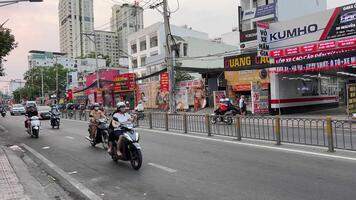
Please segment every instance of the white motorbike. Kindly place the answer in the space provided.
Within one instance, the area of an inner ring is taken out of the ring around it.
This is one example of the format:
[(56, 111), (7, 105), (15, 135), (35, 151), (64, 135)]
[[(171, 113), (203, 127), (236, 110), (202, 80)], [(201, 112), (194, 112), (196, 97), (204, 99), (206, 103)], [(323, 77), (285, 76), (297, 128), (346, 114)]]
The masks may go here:
[(30, 121), (29, 125), (27, 129), (27, 133), (32, 137), (37, 138), (39, 137), (39, 133), (41, 124), (39, 119), (40, 118), (36, 116), (32, 116), (29, 120)]

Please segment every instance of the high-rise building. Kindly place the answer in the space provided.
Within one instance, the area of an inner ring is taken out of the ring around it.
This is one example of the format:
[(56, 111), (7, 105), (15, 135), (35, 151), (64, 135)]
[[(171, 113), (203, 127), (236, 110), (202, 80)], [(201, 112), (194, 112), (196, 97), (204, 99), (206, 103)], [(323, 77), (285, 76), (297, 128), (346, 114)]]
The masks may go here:
[(127, 57), (128, 49), (128, 36), (132, 33), (136, 32), (139, 30), (143, 29), (144, 26), (143, 21), (143, 8), (137, 5), (138, 4), (133, 5), (129, 4), (123, 4), (121, 5), (114, 5), (112, 8), (111, 27), (111, 31), (116, 32), (118, 35), (119, 53), (119, 57)]
[(60, 0), (58, 8), (59, 19), (60, 39), (60, 48), (61, 52), (65, 53), (73, 58), (81, 57), (86, 55), (94, 51), (94, 43), (86, 36), (81, 33), (88, 33), (93, 34), (94, 30), (94, 19), (93, 4), (93, 0)]
[(36, 50), (30, 50), (28, 56), (28, 63), (29, 69), (31, 69), (35, 67), (52, 67), (56, 64), (59, 64), (65, 67), (65, 68), (72, 69), (75, 67), (75, 63), (74, 59), (68, 57), (65, 53), (51, 52), (42, 51)]
[(98, 55), (108, 56), (110, 60), (110, 66), (107, 67), (119, 67), (120, 63), (119, 62), (119, 55), (118, 38), (117, 34), (115, 32), (101, 31), (96, 30), (95, 33), (96, 39), (96, 43), (97, 51)]

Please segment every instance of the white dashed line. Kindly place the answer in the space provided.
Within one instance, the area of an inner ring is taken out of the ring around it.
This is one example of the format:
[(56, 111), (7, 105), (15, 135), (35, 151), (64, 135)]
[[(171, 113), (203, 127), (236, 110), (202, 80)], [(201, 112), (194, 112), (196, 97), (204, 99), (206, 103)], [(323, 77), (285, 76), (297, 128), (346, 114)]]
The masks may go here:
[(75, 138), (70, 136), (65, 136), (65, 138), (73, 140)]
[(50, 149), (50, 146), (46, 146), (41, 148), (45, 150), (46, 149)]
[(155, 167), (159, 169), (161, 169), (170, 173), (174, 173), (178, 171), (177, 170), (173, 169), (160, 165), (153, 163), (148, 163), (148, 165)]

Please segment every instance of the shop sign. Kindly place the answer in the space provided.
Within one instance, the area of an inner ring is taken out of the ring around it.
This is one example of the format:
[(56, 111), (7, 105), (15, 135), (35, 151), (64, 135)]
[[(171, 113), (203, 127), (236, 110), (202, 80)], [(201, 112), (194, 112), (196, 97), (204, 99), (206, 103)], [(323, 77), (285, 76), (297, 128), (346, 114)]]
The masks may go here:
[(240, 42), (242, 43), (252, 41), (256, 41), (257, 39), (257, 29), (254, 29), (246, 31), (241, 31), (240, 34)]
[(236, 92), (247, 91), (251, 91), (251, 82), (255, 82), (257, 81), (261, 82), (264, 88), (268, 88), (269, 83), (269, 79), (268, 72), (265, 68), (261, 70), (255, 70), (233, 71), (226, 71), (225, 74), (225, 78), (230, 86), (232, 86), (232, 90)]
[[(194, 80), (182, 81), (177, 83), (177, 90), (181, 93), (177, 95), (182, 95), (183, 92), (185, 89), (187, 92), (187, 105), (190, 106), (196, 105), (194, 107), (198, 109), (205, 108), (206, 104), (205, 93), (205, 80), (203, 79), (197, 79), (199, 80)], [(180, 107), (186, 107), (185, 104), (185, 96), (177, 97), (176, 95), (177, 108)], [(181, 99), (178, 103), (178, 98), (183, 98), (183, 100)], [(182, 91), (179, 90), (184, 90)]]
[(256, 8), (248, 10), (243, 11), (242, 20), (246, 20), (256, 18), (265, 16), (275, 14), (276, 10), (275, 12), (276, 4), (274, 3), (270, 3), (272, 4), (262, 5), (264, 6), (259, 6)]
[(261, 82), (251, 82), (251, 86), (252, 90), (251, 89), (252, 105), (252, 113), (255, 114), (268, 114), (269, 112), (269, 94), (268, 90), (264, 89)]
[(348, 97), (347, 106), (348, 112), (349, 114), (353, 114), (356, 113), (356, 84), (348, 84), (347, 97)]
[(188, 100), (189, 100), (188, 90), (184, 88), (178, 88), (180, 89), (176, 90), (175, 98), (176, 104), (176, 108), (179, 110), (185, 110), (189, 109), (189, 104)]
[(306, 63), (299, 65), (295, 65), (283, 67), (276, 67), (274, 70), (270, 70), (270, 72), (276, 73), (280, 73), (301, 72), (318, 72), (322, 70), (331, 70), (343, 68), (348, 68), (352, 65), (356, 65), (356, 55), (354, 56), (349, 56), (342, 58), (329, 58), (319, 62)]
[(117, 92), (133, 91), (136, 90), (136, 83), (135, 78), (136, 80), (136, 74), (132, 73), (128, 73), (124, 74), (121, 74), (116, 76), (114, 80), (115, 82), (114, 91)]
[(267, 40), (269, 25), (268, 23), (258, 22), (256, 23), (257, 27), (257, 41), (258, 45), (257, 50), (259, 58), (260, 57), (268, 57), (269, 45)]
[(225, 69), (243, 68), (247, 68), (253, 66), (265, 64), (269, 64), (269, 58), (267, 57), (259, 57), (258, 58), (257, 53), (252, 53), (248, 54), (245, 54), (227, 57), (224, 58), (224, 65)]
[(268, 41), (271, 49), (275, 49), (288, 46), (297, 45), (303, 43), (308, 43), (318, 41), (330, 40), (335, 39), (353, 36), (356, 35), (356, 3), (320, 12), (314, 14), (301, 17), (288, 21), (275, 23), (271, 23), (268, 33)]
[(169, 92), (169, 76), (168, 72), (163, 72), (165, 73), (161, 73), (160, 76), (160, 86), (161, 92)]

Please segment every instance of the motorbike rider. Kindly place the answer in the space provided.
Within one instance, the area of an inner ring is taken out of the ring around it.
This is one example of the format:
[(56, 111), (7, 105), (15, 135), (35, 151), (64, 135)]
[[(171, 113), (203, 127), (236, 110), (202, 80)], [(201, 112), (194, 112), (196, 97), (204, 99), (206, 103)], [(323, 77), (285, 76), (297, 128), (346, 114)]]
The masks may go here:
[(91, 111), (89, 117), (90, 117), (89, 121), (90, 119), (89, 129), (90, 127), (90, 137), (92, 140), (94, 139), (96, 135), (96, 131), (97, 125), (96, 120), (103, 118), (106, 118), (105, 114), (99, 109), (100, 107), (101, 106), (97, 103), (96, 102), (93, 106), (93, 110)]
[(111, 153), (112, 149), (111, 141), (112, 142), (114, 142), (115, 141), (117, 145), (117, 154), (119, 157), (122, 156), (122, 155), (120, 151), (122, 144), (123, 136), (122, 138), (123, 132), (124, 131), (120, 129), (116, 129), (120, 126), (120, 124), (128, 122), (132, 122), (135, 120), (131, 116), (127, 111), (127, 107), (125, 103), (123, 102), (119, 102), (116, 107), (117, 107), (117, 110), (114, 112), (113, 119), (110, 125), (111, 129), (112, 128), (117, 130), (110, 131), (109, 136), (109, 144), (108, 153)]
[(29, 121), (30, 123), (29, 119), (34, 116), (38, 116), (38, 112), (36, 108), (32, 105), (30, 105), (26, 110), (25, 116), (26, 116), (25, 124), (25, 128), (27, 129), (29, 125)]

